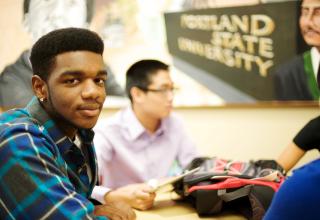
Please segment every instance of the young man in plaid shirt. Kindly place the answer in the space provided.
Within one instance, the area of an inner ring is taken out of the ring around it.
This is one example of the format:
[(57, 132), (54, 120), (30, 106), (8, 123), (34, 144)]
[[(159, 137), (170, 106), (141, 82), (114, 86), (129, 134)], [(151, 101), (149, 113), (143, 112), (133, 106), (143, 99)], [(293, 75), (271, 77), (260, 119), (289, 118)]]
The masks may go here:
[(107, 76), (102, 57), (104, 46), (102, 41), (98, 35), (86, 29), (72, 28), (67, 28), (50, 32), (39, 39), (33, 46), (30, 58), (34, 74), (32, 78), (32, 85), (35, 96), (25, 109), (14, 109), (4, 113), (0, 117), (0, 219), (104, 219), (108, 217), (112, 219), (134, 219), (135, 215), (129, 207), (120, 203), (95, 206), (89, 200), (93, 188), (97, 180), (97, 170), (95, 153), (92, 142), (94, 133), (91, 129), (96, 123), (106, 96), (104, 83)]

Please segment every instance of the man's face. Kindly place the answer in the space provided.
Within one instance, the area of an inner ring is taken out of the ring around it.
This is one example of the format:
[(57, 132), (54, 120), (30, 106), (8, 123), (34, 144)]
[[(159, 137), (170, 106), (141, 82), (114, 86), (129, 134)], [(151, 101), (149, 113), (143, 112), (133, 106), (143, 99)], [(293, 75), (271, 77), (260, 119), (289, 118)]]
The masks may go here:
[(86, 25), (87, 10), (86, 7), (86, 0), (31, 0), (30, 3), (28, 12), (25, 16), (25, 25), (29, 31), (32, 35), (34, 41), (35, 41), (45, 34), (53, 30), (68, 27), (75, 27), (84, 28)]
[(67, 52), (56, 56), (55, 66), (47, 81), (47, 100), (45, 104), (50, 113), (58, 119), (62, 120), (62, 124), (70, 125), (76, 128), (91, 128), (95, 125), (102, 108), (106, 96), (104, 83), (107, 76), (105, 70), (102, 55), (87, 51), (76, 51), (74, 52)]
[(147, 88), (149, 90), (144, 92), (143, 99), (140, 107), (145, 112), (152, 117), (156, 119), (161, 119), (167, 117), (170, 113), (172, 109), (173, 98), (174, 94), (173, 93), (174, 85), (169, 72), (165, 70), (160, 70), (151, 76), (151, 82)]
[(308, 45), (313, 46), (320, 47), (320, 0), (303, 0), (301, 8), (300, 25), (301, 32), (304, 38), (304, 39)]

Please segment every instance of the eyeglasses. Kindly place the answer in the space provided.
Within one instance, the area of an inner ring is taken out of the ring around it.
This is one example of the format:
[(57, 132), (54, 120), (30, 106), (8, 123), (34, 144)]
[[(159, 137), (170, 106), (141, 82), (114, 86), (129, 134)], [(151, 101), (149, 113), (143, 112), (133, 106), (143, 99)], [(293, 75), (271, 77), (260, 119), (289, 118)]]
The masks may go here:
[(173, 94), (178, 90), (176, 87), (168, 88), (154, 89), (150, 88), (138, 87), (140, 89), (146, 92), (153, 92), (158, 93), (164, 96), (166, 95)]

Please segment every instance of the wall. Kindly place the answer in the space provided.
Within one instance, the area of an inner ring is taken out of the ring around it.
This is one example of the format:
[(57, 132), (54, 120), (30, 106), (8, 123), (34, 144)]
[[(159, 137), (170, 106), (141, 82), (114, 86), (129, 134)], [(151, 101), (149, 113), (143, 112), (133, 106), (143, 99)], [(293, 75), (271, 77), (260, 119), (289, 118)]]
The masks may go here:
[(9, 64), (14, 62), (21, 53), (24, 50), (30, 47), (31, 41), (28, 35), (24, 29), (22, 23), (22, 17), (23, 11), (22, 6), (23, 0), (0, 0), (0, 11), (1, 9), (0, 18), (0, 27), (1, 31), (0, 40), (1, 44), (0, 57), (0, 73), (5, 66)]
[[(233, 107), (185, 108), (177, 108), (176, 112), (180, 114), (184, 120), (187, 129), (201, 151), (204, 155), (224, 157), (223, 158), (244, 160), (268, 158), (275, 158), (279, 155), (283, 148), (287, 146), (298, 131), (311, 119), (319, 115), (319, 109), (316, 107), (270, 107)], [(315, 150), (306, 154), (299, 164), (299, 165), (318, 157), (319, 152)], [(116, 111), (115, 109), (104, 109), (103, 113), (101, 117), (108, 117)]]

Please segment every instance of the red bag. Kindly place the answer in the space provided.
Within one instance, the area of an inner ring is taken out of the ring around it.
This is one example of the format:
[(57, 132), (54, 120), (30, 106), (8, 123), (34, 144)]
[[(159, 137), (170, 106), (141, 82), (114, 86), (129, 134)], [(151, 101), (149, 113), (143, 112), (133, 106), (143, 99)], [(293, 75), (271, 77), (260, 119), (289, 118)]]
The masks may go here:
[(283, 170), (274, 160), (263, 160), (246, 162), (234, 161), (217, 158), (198, 158), (190, 164), (189, 169), (200, 166), (200, 170), (183, 178), (179, 183), (175, 184), (175, 191), (194, 206), (199, 215), (213, 215), (221, 212), (225, 209), (231, 209), (239, 212), (249, 219), (261, 220), (270, 204), (274, 194), (278, 189), (284, 180)]

